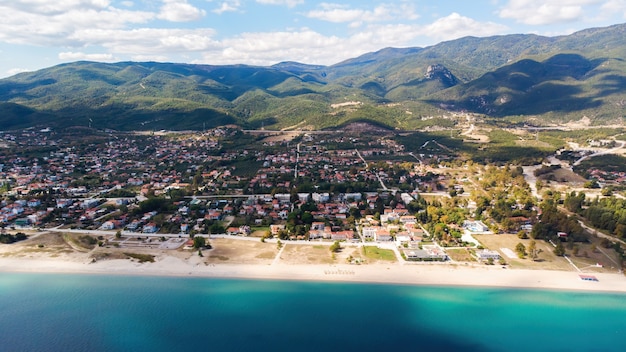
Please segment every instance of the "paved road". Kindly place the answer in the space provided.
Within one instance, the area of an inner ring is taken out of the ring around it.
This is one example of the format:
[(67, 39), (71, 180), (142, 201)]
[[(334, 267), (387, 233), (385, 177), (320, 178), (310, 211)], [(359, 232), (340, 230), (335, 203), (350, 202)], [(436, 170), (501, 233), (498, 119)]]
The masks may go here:
[(589, 158), (591, 158), (597, 156), (609, 154), (615, 154), (626, 145), (626, 142), (622, 141), (618, 141), (618, 146), (615, 147), (610, 149), (606, 150), (599, 151), (595, 153), (581, 157), (580, 159), (575, 162), (574, 162), (572, 166), (576, 166), (580, 164), (583, 161)]

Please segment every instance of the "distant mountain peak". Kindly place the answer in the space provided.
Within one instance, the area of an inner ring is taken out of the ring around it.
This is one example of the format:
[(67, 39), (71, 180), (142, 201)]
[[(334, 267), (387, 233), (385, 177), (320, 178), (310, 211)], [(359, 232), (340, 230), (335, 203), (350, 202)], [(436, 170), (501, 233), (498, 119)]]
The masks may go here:
[(428, 80), (438, 80), (448, 87), (455, 86), (459, 81), (456, 76), (442, 64), (436, 64), (428, 66), (427, 70), (424, 77)]

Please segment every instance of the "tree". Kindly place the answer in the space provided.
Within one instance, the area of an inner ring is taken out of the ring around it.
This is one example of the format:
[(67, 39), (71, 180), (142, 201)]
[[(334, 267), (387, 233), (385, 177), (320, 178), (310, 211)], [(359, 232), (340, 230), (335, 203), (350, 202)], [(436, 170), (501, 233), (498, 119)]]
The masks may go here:
[(528, 237), (527, 232), (523, 230), (521, 230), (517, 233), (517, 237), (520, 239), (527, 239)]
[(310, 225), (314, 220), (314, 218), (310, 212), (304, 212), (301, 216), (301, 222), (305, 223), (303, 224), (308, 224)]
[(206, 247), (206, 240), (204, 237), (200, 236), (194, 236), (193, 241), (193, 248), (198, 249), (205, 247)]
[(18, 232), (17, 234), (16, 232), (15, 238), (16, 242), (22, 241), (27, 239), (28, 238), (26, 234), (22, 232)]
[(523, 243), (522, 244), (521, 242), (516, 245), (515, 249), (519, 257), (522, 258), (526, 255), (526, 248)]
[(565, 252), (565, 249), (561, 242), (558, 242), (554, 250), (554, 254), (558, 256), (564, 256)]
[(339, 241), (335, 241), (329, 248), (330, 251), (334, 253), (339, 252), (341, 248), (340, 242)]
[(115, 238), (118, 239), (122, 238), (121, 237), (121, 231), (118, 230), (115, 234)]
[(528, 252), (532, 260), (536, 260), (538, 258), (538, 254), (539, 254), (541, 250), (536, 248), (536, 242), (533, 240), (531, 240), (528, 247)]

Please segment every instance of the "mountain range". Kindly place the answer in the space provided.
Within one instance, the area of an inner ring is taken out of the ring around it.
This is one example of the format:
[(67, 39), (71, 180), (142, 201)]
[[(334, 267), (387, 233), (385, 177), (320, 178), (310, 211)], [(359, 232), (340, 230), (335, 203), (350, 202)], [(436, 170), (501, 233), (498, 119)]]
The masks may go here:
[(613, 26), (583, 30), (566, 36), (549, 37), (521, 34), (480, 38), (466, 37), (423, 48), (387, 48), (329, 66), (311, 65), (294, 62), (284, 62), (265, 67), (241, 65), (201, 65), (147, 62), (121, 62), (117, 63), (75, 62), (17, 75), (0, 80), (0, 128), (4, 130), (32, 127), (50, 127), (87, 126), (119, 130), (200, 129), (233, 123), (248, 128), (291, 128), (314, 129), (335, 127), (354, 121), (369, 121), (397, 129), (413, 129), (447, 122), (440, 118), (456, 112), (469, 112), (501, 120), (524, 121), (563, 122), (587, 117), (596, 125), (619, 121), (626, 116), (626, 23)]

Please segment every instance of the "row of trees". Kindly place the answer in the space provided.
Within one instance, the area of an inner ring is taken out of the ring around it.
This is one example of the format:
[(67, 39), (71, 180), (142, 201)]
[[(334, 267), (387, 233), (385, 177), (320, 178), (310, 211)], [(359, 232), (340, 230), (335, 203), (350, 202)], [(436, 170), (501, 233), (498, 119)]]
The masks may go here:
[(587, 220), (595, 227), (608, 232), (619, 238), (626, 239), (626, 200), (613, 197), (603, 198), (601, 199), (597, 198), (589, 202), (585, 202), (585, 194), (581, 192), (577, 194), (573, 192), (565, 198), (564, 204), (567, 209), (582, 216)]
[(4, 233), (0, 234), (0, 243), (7, 244), (9, 244), (25, 240), (28, 238), (27, 235), (21, 232), (19, 232), (14, 235), (6, 233)]

